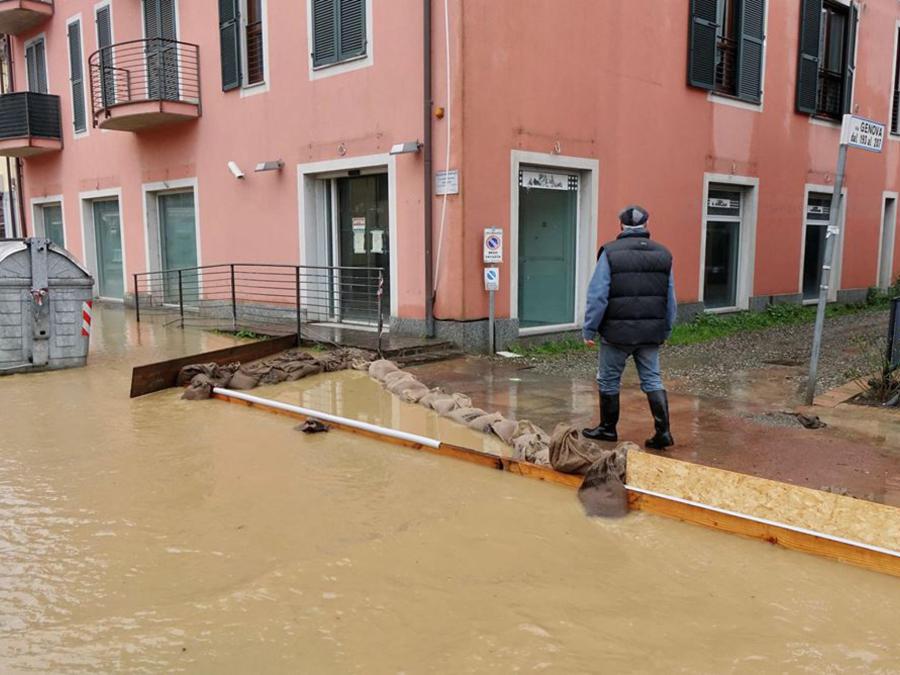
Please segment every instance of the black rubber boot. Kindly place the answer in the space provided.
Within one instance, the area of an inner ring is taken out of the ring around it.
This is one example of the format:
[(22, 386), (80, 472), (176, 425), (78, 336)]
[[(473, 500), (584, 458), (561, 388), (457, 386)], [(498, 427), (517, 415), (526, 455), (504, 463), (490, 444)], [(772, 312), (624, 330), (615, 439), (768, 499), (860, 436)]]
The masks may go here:
[(614, 442), (618, 440), (616, 429), (619, 418), (620, 407), (619, 403), (619, 394), (615, 394), (609, 395), (600, 393), (600, 424), (593, 428), (586, 428), (582, 430), (582, 434), (587, 438), (594, 440)]
[(645, 447), (657, 450), (662, 450), (675, 444), (674, 440), (670, 432), (669, 413), (667, 395), (666, 390), (658, 390), (647, 394), (648, 401), (654, 422), (655, 430), (654, 436), (645, 441)]

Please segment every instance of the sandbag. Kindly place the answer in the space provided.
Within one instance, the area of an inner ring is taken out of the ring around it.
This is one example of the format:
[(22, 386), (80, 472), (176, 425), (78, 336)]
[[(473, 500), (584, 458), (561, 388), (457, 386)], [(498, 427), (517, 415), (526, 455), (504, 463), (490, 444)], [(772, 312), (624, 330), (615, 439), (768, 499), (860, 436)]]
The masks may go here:
[(416, 380), (412, 380), (407, 386), (403, 387), (399, 395), (402, 400), (411, 403), (416, 403), (420, 401), (423, 396), (427, 395), (430, 391), (427, 386)]
[(182, 394), (181, 398), (187, 400), (205, 400), (211, 397), (213, 387), (209, 380), (208, 376), (201, 374), (196, 374)]
[(501, 417), (500, 419), (492, 423), (490, 430), (495, 435), (503, 442), (508, 445), (511, 445), (513, 438), (518, 427), (518, 422), (510, 419)]
[[(549, 454), (548, 445), (545, 439), (545, 435), (538, 433), (526, 433), (516, 436), (513, 440), (514, 458), (533, 463), (549, 464)], [(540, 462), (536, 459), (540, 456), (546, 458)]]
[(430, 408), (432, 408), (432, 402), (437, 399), (447, 397), (447, 395), (438, 388), (430, 390), (426, 395), (419, 399), (418, 403), (423, 406)]
[(247, 390), (255, 388), (258, 384), (261, 376), (251, 372), (247, 372), (242, 368), (232, 376), (229, 388), (237, 390)]
[(601, 456), (588, 470), (578, 492), (578, 496), (588, 516), (621, 517), (628, 513), (628, 499), (625, 483), (627, 456), (628, 451), (637, 447), (629, 442), (618, 445), (614, 450), (604, 450)]
[(469, 428), (484, 433), (490, 433), (491, 431), (492, 425), (503, 419), (502, 415), (498, 413), (490, 413), (477, 417), (468, 423)]
[(205, 364), (194, 364), (183, 367), (179, 372), (176, 381), (179, 386), (184, 386), (192, 382), (197, 375), (203, 375), (209, 378), (209, 381), (215, 386), (223, 387), (227, 385), (232, 375), (239, 367), (239, 363), (233, 363), (225, 365), (220, 365), (213, 363)]
[(414, 384), (421, 384), (415, 377), (408, 373), (402, 373), (403, 377), (393, 377), (390, 381), (385, 383), (386, 388), (392, 393), (399, 395), (403, 391)]
[(315, 362), (313, 363), (306, 363), (295, 369), (288, 372), (287, 381), (294, 381), (313, 375), (321, 373), (323, 369), (320, 363)]
[(398, 370), (387, 373), (381, 383), (386, 387), (388, 387), (398, 380), (413, 378), (412, 374), (401, 370)]
[(551, 466), (558, 471), (571, 474), (585, 474), (588, 470), (605, 452), (603, 448), (588, 439), (584, 438), (578, 429), (563, 423), (556, 425), (549, 444)]
[(471, 408), (472, 404), (471, 399), (466, 395), (455, 393), (442, 398), (436, 398), (432, 401), (431, 408), (440, 415), (447, 416), (452, 412), (461, 408)]
[(464, 408), (459, 408), (450, 412), (447, 417), (461, 424), (468, 425), (469, 423), (477, 418), (488, 413), (480, 408), (466, 407)]

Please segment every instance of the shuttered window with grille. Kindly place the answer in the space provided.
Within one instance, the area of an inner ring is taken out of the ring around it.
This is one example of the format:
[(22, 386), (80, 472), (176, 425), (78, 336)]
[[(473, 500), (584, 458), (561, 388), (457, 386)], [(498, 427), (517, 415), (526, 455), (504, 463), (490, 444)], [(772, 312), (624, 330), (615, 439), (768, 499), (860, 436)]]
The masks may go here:
[(264, 42), (262, 0), (246, 0), (246, 17), (244, 42), (246, 54), (246, 77), (248, 85), (261, 84), (265, 79)]
[(856, 40), (858, 20), (858, 8), (854, 1), (847, 5), (829, 0), (802, 0), (796, 106), (798, 112), (838, 120), (845, 114), (852, 112), (852, 96), (856, 65)]
[(324, 66), (359, 57), (365, 56), (367, 47), (366, 28), (366, 0), (310, 0), (312, 4), (313, 63), (314, 67)]
[(75, 133), (81, 133), (87, 130), (86, 117), (85, 89), (84, 85), (82, 43), (81, 24), (78, 19), (69, 23), (67, 32), (68, 37), (70, 72), (70, 80), (73, 114), (73, 124)]
[(690, 30), (688, 68), (689, 85), (752, 103), (761, 102), (765, 32), (765, 0), (690, 0)]

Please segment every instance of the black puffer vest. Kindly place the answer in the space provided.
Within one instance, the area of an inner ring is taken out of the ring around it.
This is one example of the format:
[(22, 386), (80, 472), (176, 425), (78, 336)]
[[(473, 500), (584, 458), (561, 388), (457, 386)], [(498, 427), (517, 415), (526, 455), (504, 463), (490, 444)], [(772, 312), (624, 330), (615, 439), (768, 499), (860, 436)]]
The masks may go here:
[(599, 252), (606, 253), (611, 272), (611, 280), (608, 306), (598, 332), (606, 342), (616, 345), (658, 345), (665, 341), (667, 330), (668, 285), (672, 266), (672, 255), (666, 247), (650, 240), (647, 229), (631, 232), (623, 232), (616, 240), (605, 245)]

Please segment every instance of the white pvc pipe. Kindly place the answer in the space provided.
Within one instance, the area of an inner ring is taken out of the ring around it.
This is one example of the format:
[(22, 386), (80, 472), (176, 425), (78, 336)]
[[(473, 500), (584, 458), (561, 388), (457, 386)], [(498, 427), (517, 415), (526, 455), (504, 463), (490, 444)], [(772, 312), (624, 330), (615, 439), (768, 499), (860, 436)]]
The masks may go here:
[(213, 389), (213, 393), (284, 411), (297, 413), (312, 418), (370, 432), (436, 449), (440, 447), (440, 441), (419, 435), (388, 428), (294, 405), (251, 395), (243, 392), (217, 387)]
[(900, 558), (900, 551), (885, 548), (788, 524), (716, 507), (669, 495), (628, 485), (625, 485), (626, 490), (646, 495), (680, 503), (709, 511), (791, 531), (863, 549), (893, 557)]

